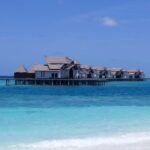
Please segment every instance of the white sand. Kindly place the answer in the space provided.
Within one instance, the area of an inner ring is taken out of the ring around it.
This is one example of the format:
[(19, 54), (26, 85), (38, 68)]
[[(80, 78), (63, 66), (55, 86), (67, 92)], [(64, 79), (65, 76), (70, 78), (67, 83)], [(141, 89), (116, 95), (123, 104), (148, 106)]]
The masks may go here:
[(134, 133), (132, 134), (120, 135), (108, 137), (100, 137), (77, 139), (69, 139), (57, 140), (43, 141), (32, 143), (26, 143), (14, 145), (9, 148), (12, 150), (150, 150), (150, 133)]

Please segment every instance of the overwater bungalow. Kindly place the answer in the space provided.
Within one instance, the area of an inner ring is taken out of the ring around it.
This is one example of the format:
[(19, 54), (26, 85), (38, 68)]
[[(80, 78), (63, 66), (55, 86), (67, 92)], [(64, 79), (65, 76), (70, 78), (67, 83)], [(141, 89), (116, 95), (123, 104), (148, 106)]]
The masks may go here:
[(105, 67), (92, 67), (92, 70), (93, 68), (95, 75), (96, 73), (95, 77), (101, 79), (106, 79), (111, 77), (111, 71)]
[(100, 67), (92, 67), (93, 72), (92, 73), (92, 78), (99, 79), (100, 77)]
[(128, 71), (124, 69), (120, 68), (114, 68), (110, 69), (111, 73), (111, 78), (114, 79), (128, 79), (129, 78)]
[(121, 68), (113, 68), (109, 70), (111, 71), (111, 77), (114, 79), (119, 79), (123, 78), (123, 69)]
[(128, 70), (129, 78), (130, 79), (143, 79), (144, 77), (144, 72), (140, 70)]
[(46, 79), (53, 78), (51, 79), (64, 78), (71, 78), (69, 79), (78, 78), (79, 76), (79, 71), (80, 63), (79, 61), (75, 61), (67, 57), (51, 57), (47, 56), (46, 58), (45, 56), (46, 64), (34, 64), (32, 67), (30, 72), (28, 72), (26, 68), (23, 66), (19, 66), (19, 67), (15, 73), (14, 76), (16, 78), (31, 78), (42, 79)]
[(35, 74), (31, 72), (30, 72), (26, 69), (24, 65), (20, 65), (16, 70), (14, 74), (14, 77), (17, 78), (35, 78)]
[(80, 84), (80, 80), (82, 85), (83, 84), (99, 84), (100, 81), (113, 80), (119, 79), (120, 80), (140, 79), (144, 79), (144, 72), (140, 70), (127, 70), (120, 68), (114, 68), (98, 67), (87, 65), (83, 65), (79, 63), (81, 62), (72, 59), (68, 57), (64, 57), (46, 56), (45, 59), (46, 63), (44, 64), (33, 64), (31, 70), (28, 71), (23, 65), (19, 66), (15, 72), (14, 75), (15, 80), (20, 82), (21, 78), (23, 81), (26, 80), (30, 80), (29, 82), (27, 81), (27, 84), (30, 83), (34, 83), (36, 80), (38, 84), (42, 83), (49, 84), (76, 84)]
[(35, 74), (35, 78), (45, 78), (43, 79), (48, 78), (50, 77), (49, 70), (48, 66), (41, 64), (33, 64), (30, 72), (34, 74)]
[(92, 71), (91, 66), (87, 65), (83, 65), (81, 64), (79, 68), (79, 78), (83, 78), (84, 79), (88, 78), (92, 78)]
[(108, 74), (108, 72), (106, 68), (102, 67), (98, 67), (87, 65), (80, 65), (80, 69), (79, 74), (80, 72), (80, 78), (87, 78), (98, 79), (102, 79), (107, 78)]

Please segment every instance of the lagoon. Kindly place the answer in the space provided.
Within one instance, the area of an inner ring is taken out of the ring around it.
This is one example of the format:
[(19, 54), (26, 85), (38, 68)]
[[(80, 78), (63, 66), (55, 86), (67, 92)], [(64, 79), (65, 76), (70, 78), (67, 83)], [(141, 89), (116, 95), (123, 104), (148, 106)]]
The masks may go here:
[(149, 147), (148, 143), (150, 139), (150, 81), (134, 82), (112, 82), (103, 86), (98, 86), (62, 87), (56, 86), (52, 87), (30, 86), (5, 86), (4, 82), (0, 80), (0, 150), (23, 150), (27, 149), (32, 150), (53, 150), (66, 149), (70, 150), (79, 149), (79, 150), (86, 149), (96, 149), (101, 150), (110, 149), (124, 149), (122, 148), (130, 149), (130, 148), (134, 149), (138, 148), (144, 150)]

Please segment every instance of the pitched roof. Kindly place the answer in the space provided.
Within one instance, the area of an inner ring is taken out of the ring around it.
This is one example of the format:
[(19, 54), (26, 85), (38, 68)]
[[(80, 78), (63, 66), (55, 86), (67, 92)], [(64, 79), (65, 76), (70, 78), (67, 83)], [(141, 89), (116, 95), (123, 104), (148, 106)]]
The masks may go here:
[(128, 70), (128, 73), (133, 73), (140, 72), (140, 70)]
[(111, 68), (110, 70), (111, 72), (115, 72), (122, 71), (124, 69), (120, 68)]
[(50, 64), (70, 64), (73, 60), (67, 57), (65, 57), (59, 56), (61, 57), (57, 56), (46, 56), (45, 58), (47, 63)]
[(70, 65), (65, 69), (69, 70), (75, 66), (74, 64)]
[(83, 69), (90, 69), (92, 67), (88, 65), (80, 65), (80, 68)]
[(52, 70), (60, 70), (63, 66), (63, 64), (48, 64), (49, 69)]
[(49, 70), (48, 66), (47, 66), (40, 64), (34, 64), (32, 67), (31, 72), (40, 71), (49, 71)]
[(92, 67), (92, 69), (99, 71), (103, 71), (107, 69), (104, 67), (94, 67), (96, 66)]
[(73, 64), (80, 65), (80, 62), (77, 60), (72, 61), (75, 63)]
[(89, 70), (82, 69), (80, 73), (83, 74), (89, 74)]
[(129, 75), (135, 75), (135, 72), (128, 72)]
[(25, 65), (20, 65), (16, 70), (16, 72), (21, 73), (27, 73), (29, 71), (23, 66)]

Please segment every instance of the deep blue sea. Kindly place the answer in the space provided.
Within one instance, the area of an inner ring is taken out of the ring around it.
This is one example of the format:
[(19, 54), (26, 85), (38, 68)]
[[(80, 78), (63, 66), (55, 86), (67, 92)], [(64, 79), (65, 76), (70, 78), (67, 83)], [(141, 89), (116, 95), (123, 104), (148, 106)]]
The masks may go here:
[(109, 150), (113, 149), (126, 150), (146, 150), (150, 149), (150, 81), (130, 82), (112, 82), (108, 83), (104, 86), (77, 86), (73, 87), (61, 86), (56, 86), (52, 87), (48, 86), (14, 86), (16, 85), (6, 86), (4, 81), (0, 81), (0, 150), (89, 150)]

